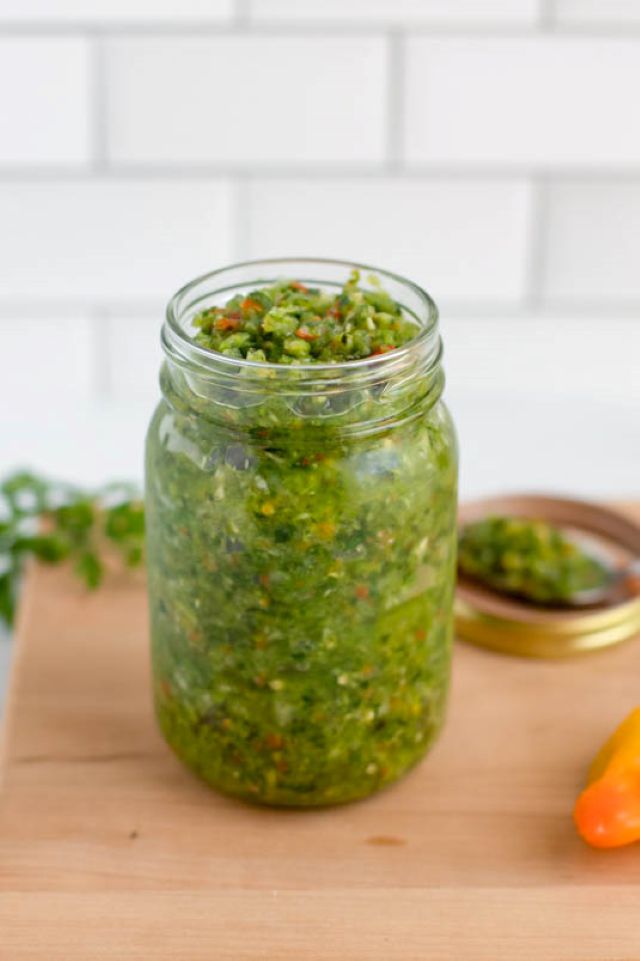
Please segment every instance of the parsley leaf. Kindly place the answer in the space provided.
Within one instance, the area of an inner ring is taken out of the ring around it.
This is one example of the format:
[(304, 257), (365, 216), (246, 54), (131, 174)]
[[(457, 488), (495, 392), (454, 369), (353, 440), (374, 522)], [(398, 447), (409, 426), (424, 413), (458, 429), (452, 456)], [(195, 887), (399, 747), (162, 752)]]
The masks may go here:
[(89, 589), (96, 589), (104, 578), (104, 550), (113, 545), (127, 567), (137, 567), (144, 561), (144, 505), (134, 485), (126, 483), (110, 484), (94, 491), (83, 490), (69, 483), (54, 481), (22, 469), (0, 481), (0, 620), (9, 626), (14, 622), (19, 584), (26, 560), (33, 556), (46, 564), (56, 564), (69, 560), (76, 575)]

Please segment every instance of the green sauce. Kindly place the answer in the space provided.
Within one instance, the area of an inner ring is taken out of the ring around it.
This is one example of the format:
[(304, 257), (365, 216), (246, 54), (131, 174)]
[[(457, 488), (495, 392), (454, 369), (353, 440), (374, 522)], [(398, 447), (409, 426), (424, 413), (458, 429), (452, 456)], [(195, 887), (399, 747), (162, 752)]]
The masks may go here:
[(541, 604), (560, 604), (568, 602), (579, 592), (601, 587), (608, 579), (608, 571), (598, 560), (585, 553), (557, 528), (543, 521), (503, 517), (491, 517), (464, 527), (460, 534), (458, 565), (463, 573), (496, 589)]
[[(163, 399), (154, 416), (147, 443), (147, 525), (156, 711), (166, 739), (182, 760), (212, 785), (227, 793), (269, 804), (302, 806), (337, 803), (362, 797), (398, 778), (423, 756), (442, 724), (449, 676), (452, 602), (455, 568), (456, 446), (449, 414), (437, 399), (441, 384), (436, 374), (385, 395), (384, 383), (320, 398), (300, 398), (267, 393), (256, 404), (226, 388), (209, 388), (206, 398), (186, 388), (187, 379), (169, 367), (163, 372)], [(324, 331), (319, 341), (307, 341), (316, 360), (342, 360), (356, 350), (349, 321), (328, 318), (332, 297), (285, 283), (249, 294), (251, 300), (276, 302), (278, 310), (301, 305), (305, 326), (317, 323), (305, 316), (310, 298)], [(264, 331), (251, 309), (239, 308), (250, 339), (239, 345), (206, 318), (227, 316), (238, 307), (237, 297), (223, 308), (198, 315), (196, 342), (255, 359), (255, 351), (286, 364), (288, 332)], [(417, 330), (383, 292), (373, 294), (397, 322), (368, 333), (367, 354), (402, 343)], [(352, 301), (378, 309), (359, 295), (352, 279), (346, 288)]]
[(385, 353), (412, 340), (417, 332), (415, 323), (404, 317), (400, 306), (381, 288), (371, 291), (358, 288), (359, 272), (354, 270), (339, 294), (308, 287), (298, 282), (286, 281), (251, 292), (246, 296), (238, 295), (222, 306), (213, 307), (200, 313), (193, 322), (199, 331), (195, 337), (196, 343), (228, 356), (262, 362), (290, 364), (297, 363), (331, 363), (349, 361)]

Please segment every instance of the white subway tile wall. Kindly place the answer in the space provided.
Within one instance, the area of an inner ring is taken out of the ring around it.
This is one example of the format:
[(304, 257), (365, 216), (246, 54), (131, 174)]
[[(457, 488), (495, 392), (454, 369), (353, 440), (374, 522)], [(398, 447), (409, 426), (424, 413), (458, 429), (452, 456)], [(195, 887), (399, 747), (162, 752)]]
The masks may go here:
[(164, 163), (309, 164), (340, 162), (379, 163), (384, 159), (385, 144), (387, 49), (383, 38), (349, 38), (277, 37), (226, 37), (152, 38), (110, 41), (107, 48), (108, 90), (108, 153), (112, 162), (160, 164)]
[(364, 179), (256, 179), (249, 184), (250, 229), (247, 244), (250, 257), (275, 256), (296, 250), (300, 254), (355, 259), (374, 265), (382, 265), (413, 278), (430, 291), (442, 309), (467, 304), (473, 307), (480, 301), (521, 307), (527, 295), (527, 250), (532, 202), (531, 185), (525, 180), (409, 179), (398, 177)]
[(640, 23), (640, 0), (557, 0), (557, 22), (575, 25), (585, 24), (618, 24), (624, 21), (631, 23)]
[(640, 124), (634, 122), (640, 85), (640, 47), (637, 41), (623, 38), (543, 37), (484, 39), (439, 39), (415, 37), (408, 41), (407, 101), (405, 121), (406, 157), (410, 164), (470, 166), (498, 165), (528, 170), (580, 167), (592, 168), (607, 164), (636, 169), (640, 163)]
[(40, 24), (64, 23), (71, 24), (148, 24), (169, 22), (174, 23), (206, 22), (217, 23), (231, 20), (235, 12), (234, 0), (5, 0), (0, 9), (0, 22)]
[[(551, 317), (524, 315), (510, 323), (491, 317), (456, 317), (442, 320), (448, 388), (459, 397), (470, 391), (475, 395), (485, 397), (501, 393), (509, 397), (525, 396), (562, 406), (562, 399), (570, 396), (577, 403), (602, 403), (606, 405), (630, 405), (640, 412), (640, 378), (638, 374), (640, 354), (640, 325), (632, 319), (613, 314), (604, 321), (599, 318), (558, 314)], [(503, 360), (499, 380), (496, 375), (497, 364)]]
[(232, 233), (230, 195), (225, 181), (154, 178), (105, 179), (101, 178), (42, 180), (0, 183), (0, 206), (3, 228), (0, 234), (0, 289), (5, 297), (17, 300), (45, 302), (58, 299), (99, 305), (130, 300), (162, 302), (164, 296), (189, 278), (231, 259)]
[(312, 0), (249, 0), (250, 9), (255, 19), (260, 22), (342, 22), (394, 24), (398, 23), (441, 24), (457, 24), (467, 28), (477, 25), (503, 26), (511, 24), (530, 24), (536, 22), (543, 0), (487, 0), (481, 3), (477, 0)]
[(82, 406), (90, 403), (94, 386), (95, 362), (92, 324), (89, 318), (81, 312), (74, 311), (58, 316), (26, 313), (0, 318), (0, 336), (2, 372), (3, 421), (17, 414), (18, 398), (23, 398), (35, 408), (54, 407), (58, 403), (76, 402)]
[[(620, 180), (587, 180), (573, 183), (563, 182), (552, 184), (549, 189), (549, 207), (543, 288), (546, 297), (553, 300), (610, 303), (640, 303), (640, 182)], [(640, 350), (635, 354), (640, 375)]]
[(640, 125), (636, 122), (640, 72), (640, 0), (243, 0), (0, 0), (0, 410), (0, 473), (23, 463), (82, 480), (141, 474), (144, 426), (158, 393), (159, 335), (165, 301), (185, 280), (235, 260), (293, 253), (351, 258), (398, 270), (428, 287), (441, 307), (449, 395), (462, 435), (464, 494), (518, 486), (553, 486), (594, 495), (638, 494), (640, 478), (640, 359)]
[(163, 318), (161, 310), (140, 315), (120, 311), (109, 314), (106, 320), (106, 334), (107, 354), (105, 359), (106, 383), (113, 395), (126, 403), (151, 403), (159, 397), (158, 377), (163, 357), (160, 344), (159, 328)]
[(640, 326), (635, 318), (608, 315), (605, 319), (557, 313), (552, 316), (524, 315), (510, 321), (488, 317), (445, 317), (442, 322), (447, 399), (454, 415), (460, 439), (461, 459), (461, 488), (463, 495), (493, 493), (508, 490), (548, 490), (583, 497), (606, 496), (636, 498), (640, 473), (640, 443), (638, 423), (640, 408), (640, 379), (637, 372), (640, 355)]
[(82, 39), (66, 38), (53, 42), (39, 37), (0, 39), (0, 166), (20, 165), (28, 168), (39, 164), (64, 165), (80, 168), (86, 165), (91, 156), (91, 66), (89, 43)]

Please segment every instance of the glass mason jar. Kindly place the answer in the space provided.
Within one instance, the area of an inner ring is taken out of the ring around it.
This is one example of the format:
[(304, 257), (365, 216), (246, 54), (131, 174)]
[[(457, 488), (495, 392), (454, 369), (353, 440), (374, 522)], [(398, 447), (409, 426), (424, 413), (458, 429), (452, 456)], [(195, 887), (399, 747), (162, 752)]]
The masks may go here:
[[(161, 732), (182, 761), (220, 791), (265, 804), (307, 806), (344, 802), (365, 796), (398, 779), (424, 755), (442, 726), (449, 677), (455, 566), (457, 454), (452, 421), (440, 399), (443, 383), (436, 307), (427, 294), (413, 283), (383, 271), (375, 271), (387, 291), (421, 327), (416, 337), (402, 348), (361, 360), (334, 364), (278, 365), (231, 358), (199, 347), (188, 335), (195, 313), (285, 277), (334, 291), (341, 288), (354, 264), (322, 260), (257, 261), (216, 271), (185, 286), (170, 302), (161, 338), (166, 358), (161, 374), (162, 398), (149, 428), (146, 461), (148, 563), (155, 701)], [(371, 268), (361, 268), (364, 287)]]

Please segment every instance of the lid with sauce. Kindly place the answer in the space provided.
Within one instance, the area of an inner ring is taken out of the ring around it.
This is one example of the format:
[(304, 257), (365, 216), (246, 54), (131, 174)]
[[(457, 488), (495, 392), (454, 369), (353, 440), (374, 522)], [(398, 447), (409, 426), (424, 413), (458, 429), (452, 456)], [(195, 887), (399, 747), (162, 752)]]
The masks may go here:
[[(621, 585), (606, 601), (588, 608), (578, 609), (542, 607), (497, 592), (459, 576), (455, 608), (457, 637), (475, 644), (505, 653), (528, 657), (561, 658), (617, 644), (640, 634), (640, 598)], [(565, 498), (527, 494), (492, 497), (461, 505), (459, 515), (460, 526), (491, 516), (508, 516), (544, 520), (560, 528), (570, 536), (589, 545), (597, 555), (606, 556), (614, 567), (622, 567), (640, 555), (640, 525), (629, 515), (596, 504)]]

